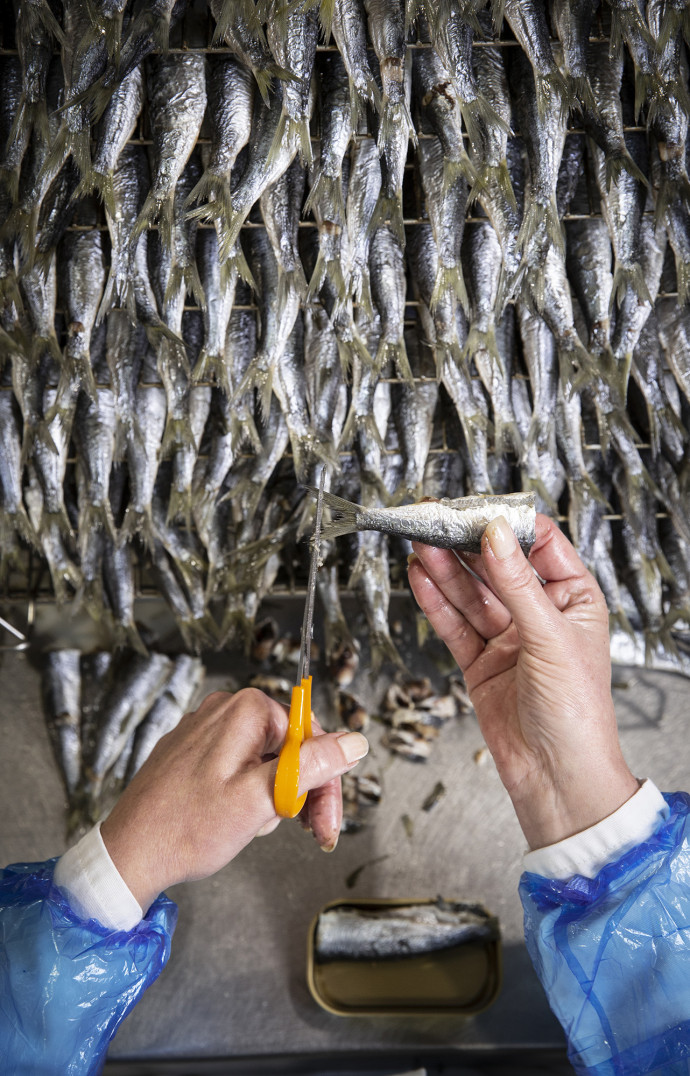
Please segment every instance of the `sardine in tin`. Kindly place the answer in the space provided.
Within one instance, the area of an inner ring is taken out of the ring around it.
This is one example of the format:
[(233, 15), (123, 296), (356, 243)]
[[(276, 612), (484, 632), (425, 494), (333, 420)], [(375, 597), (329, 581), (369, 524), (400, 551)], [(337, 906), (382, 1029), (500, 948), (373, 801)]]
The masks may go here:
[(502, 984), (502, 953), (498, 920), (479, 905), (466, 906), (483, 919), (485, 929), (465, 941), (421, 954), (365, 959), (357, 956), (321, 959), (317, 937), (320, 918), (325, 914), (342, 910), (348, 913), (362, 911), (365, 916), (419, 908), (423, 909), (439, 904), (439, 899), (378, 899), (336, 900), (325, 905), (312, 921), (308, 935), (307, 980), (311, 994), (321, 1007), (332, 1014), (342, 1016), (453, 1016), (472, 1015), (484, 1010), (496, 1000)]

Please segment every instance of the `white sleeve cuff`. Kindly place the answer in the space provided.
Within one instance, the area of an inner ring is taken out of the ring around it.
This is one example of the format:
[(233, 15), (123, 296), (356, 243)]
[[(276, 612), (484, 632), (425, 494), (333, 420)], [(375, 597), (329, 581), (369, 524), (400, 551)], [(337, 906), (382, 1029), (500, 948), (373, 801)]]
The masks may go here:
[(553, 879), (563, 880), (574, 875), (594, 878), (601, 869), (649, 838), (669, 815), (669, 808), (660, 792), (650, 779), (645, 779), (637, 792), (616, 811), (593, 826), (554, 844), (526, 853), (523, 859), (523, 870)]
[(143, 911), (119, 873), (107, 850), (100, 833), (100, 822), (77, 843), (63, 854), (55, 866), (54, 883), (62, 890), (75, 913), (82, 919), (94, 919), (108, 929), (130, 931), (143, 919)]

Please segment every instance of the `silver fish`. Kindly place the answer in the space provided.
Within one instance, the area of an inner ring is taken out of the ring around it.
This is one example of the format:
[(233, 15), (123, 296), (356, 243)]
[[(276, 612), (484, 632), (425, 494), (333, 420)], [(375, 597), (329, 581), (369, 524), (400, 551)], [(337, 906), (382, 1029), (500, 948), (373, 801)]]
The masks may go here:
[(281, 156), (283, 142), (297, 142), (301, 159), (306, 165), (312, 162), (311, 138), (309, 127), (311, 112), (311, 85), (318, 35), (318, 24), (315, 11), (297, 6), (291, 6), (278, 13), (272, 8), (267, 21), (267, 39), (277, 65), (289, 75), (283, 86), (282, 113), (275, 132), (272, 146), (268, 158), (269, 167), (272, 158)]
[(163, 654), (154, 653), (147, 657), (133, 655), (120, 670), (112, 692), (103, 709), (88, 786), (93, 809), (98, 810), (98, 802), (104, 779), (125, 746), (129, 737), (146, 715), (172, 670), (172, 661)]
[(135, 67), (114, 91), (99, 125), (98, 137), (92, 161), (92, 169), (88, 176), (82, 178), (76, 197), (89, 193), (95, 187), (112, 217), (117, 215), (113, 188), (113, 174), (119, 157), (134, 132), (144, 101), (143, 76), (140, 67)]
[(375, 144), (371, 139), (361, 138), (354, 143), (351, 153), (351, 167), (346, 206), (346, 218), (348, 235), (350, 239), (350, 277), (348, 281), (348, 289), (369, 317), (373, 312), (370, 280), (369, 261), (371, 234), (370, 225), (377, 202), (381, 185), (381, 173), (378, 155)]
[(381, 321), (381, 337), (374, 361), (375, 370), (381, 371), (390, 360), (402, 378), (411, 382), (412, 377), (406, 352), (404, 337), (404, 316), (407, 284), (405, 274), (403, 249), (398, 237), (392, 228), (384, 225), (376, 229), (371, 242), (370, 265), (372, 297)]
[(83, 482), (82, 495), (79, 500), (79, 522), (78, 531), (82, 552), (92, 537), (94, 531), (102, 527), (112, 540), (116, 540), (115, 527), (109, 497), (109, 486), (115, 451), (115, 441), (117, 420), (115, 394), (111, 388), (102, 386), (95, 402), (82, 394), (78, 400), (75, 418), (74, 431), (78, 454), (78, 466), (82, 474)]
[(277, 301), (279, 314), (284, 309), (292, 291), (304, 300), (307, 295), (307, 286), (299, 248), (298, 237), (300, 218), (306, 182), (306, 173), (300, 161), (295, 159), (279, 179), (262, 193), (260, 200), (261, 211), (268, 235), (278, 266), (279, 279)]
[(353, 904), (341, 904), (321, 912), (317, 920), (315, 934), (315, 956), (318, 961), (343, 960), (392, 960), (434, 952), (473, 942), (487, 943), (498, 939), (497, 922), (476, 905), (459, 904), (438, 898), (436, 902), (403, 904), (393, 907), (375, 907)]
[(132, 231), (131, 240), (133, 244), (149, 224), (159, 221), (162, 244), (169, 249), (172, 243), (173, 222), (173, 204), (175, 188), (197, 140), (206, 107), (205, 55), (191, 51), (170, 56), (158, 55), (147, 60), (146, 77), (147, 96), (153, 145), (152, 185)]
[(42, 693), (48, 730), (69, 798), (72, 803), (79, 782), (81, 770), (81, 743), (80, 734), (81, 712), (81, 686), (80, 653), (77, 649), (50, 650), (45, 656), (45, 663), (42, 681)]
[(94, 229), (69, 233), (62, 244), (59, 271), (67, 308), (68, 338), (65, 350), (65, 362), (69, 377), (77, 377), (82, 387), (90, 397), (96, 399), (97, 391), (91, 363), (90, 346), (91, 334), (95, 324), (105, 281), (105, 262), (100, 229)]
[(27, 515), (23, 500), (20, 419), (17, 404), (11, 392), (0, 390), (0, 546), (9, 545), (15, 533), (37, 549), (38, 538)]
[(366, 102), (376, 109), (380, 109), (381, 99), (380, 92), (370, 66), (367, 50), (366, 16), (362, 0), (333, 0), (332, 32), (350, 79), (350, 83), (357, 95), (359, 110)]
[(535, 497), (532, 493), (492, 496), (486, 495), (429, 502), (390, 508), (368, 509), (329, 493), (324, 495), (324, 503), (333, 513), (335, 521), (323, 523), (323, 540), (362, 530), (374, 530), (445, 548), (455, 548), (466, 552), (479, 553), (481, 549), (481, 538), (489, 522), (500, 515), (504, 516), (511, 525), (524, 552), (528, 552), (535, 540)]
[(170, 677), (166, 683), (161, 695), (154, 704), (137, 731), (129, 767), (131, 777), (139, 770), (161, 738), (175, 727), (190, 705), (204, 678), (204, 667), (199, 659), (182, 653), (174, 659), (174, 664)]

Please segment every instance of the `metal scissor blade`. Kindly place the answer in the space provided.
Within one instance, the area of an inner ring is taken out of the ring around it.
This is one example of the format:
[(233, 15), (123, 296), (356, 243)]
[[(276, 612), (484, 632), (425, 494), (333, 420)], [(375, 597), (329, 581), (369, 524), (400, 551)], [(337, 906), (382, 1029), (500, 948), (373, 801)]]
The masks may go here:
[(323, 497), (326, 473), (325, 466), (322, 470), (316, 506), (316, 517), (314, 533), (312, 541), (312, 549), (302, 630), (298, 676), (298, 682), (308, 677), (309, 673), (315, 594), (316, 576), (319, 564), (321, 527), (323, 510)]

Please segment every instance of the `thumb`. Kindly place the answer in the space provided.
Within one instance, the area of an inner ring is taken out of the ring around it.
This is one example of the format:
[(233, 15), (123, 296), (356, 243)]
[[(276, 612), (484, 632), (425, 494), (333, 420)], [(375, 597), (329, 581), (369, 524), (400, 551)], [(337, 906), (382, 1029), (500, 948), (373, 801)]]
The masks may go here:
[(347, 772), (369, 752), (368, 740), (360, 733), (356, 732), (345, 733), (341, 732), (311, 737), (304, 741), (300, 750), (300, 767), (299, 794), (318, 788)]
[(503, 516), (499, 516), (488, 524), (482, 539), (482, 558), (490, 585), (511, 615), (521, 641), (532, 650), (537, 650), (546, 644), (551, 651), (554, 647), (552, 634), (558, 627), (554, 618), (559, 614), (545, 593), (531, 565), (523, 553), (512, 529)]

